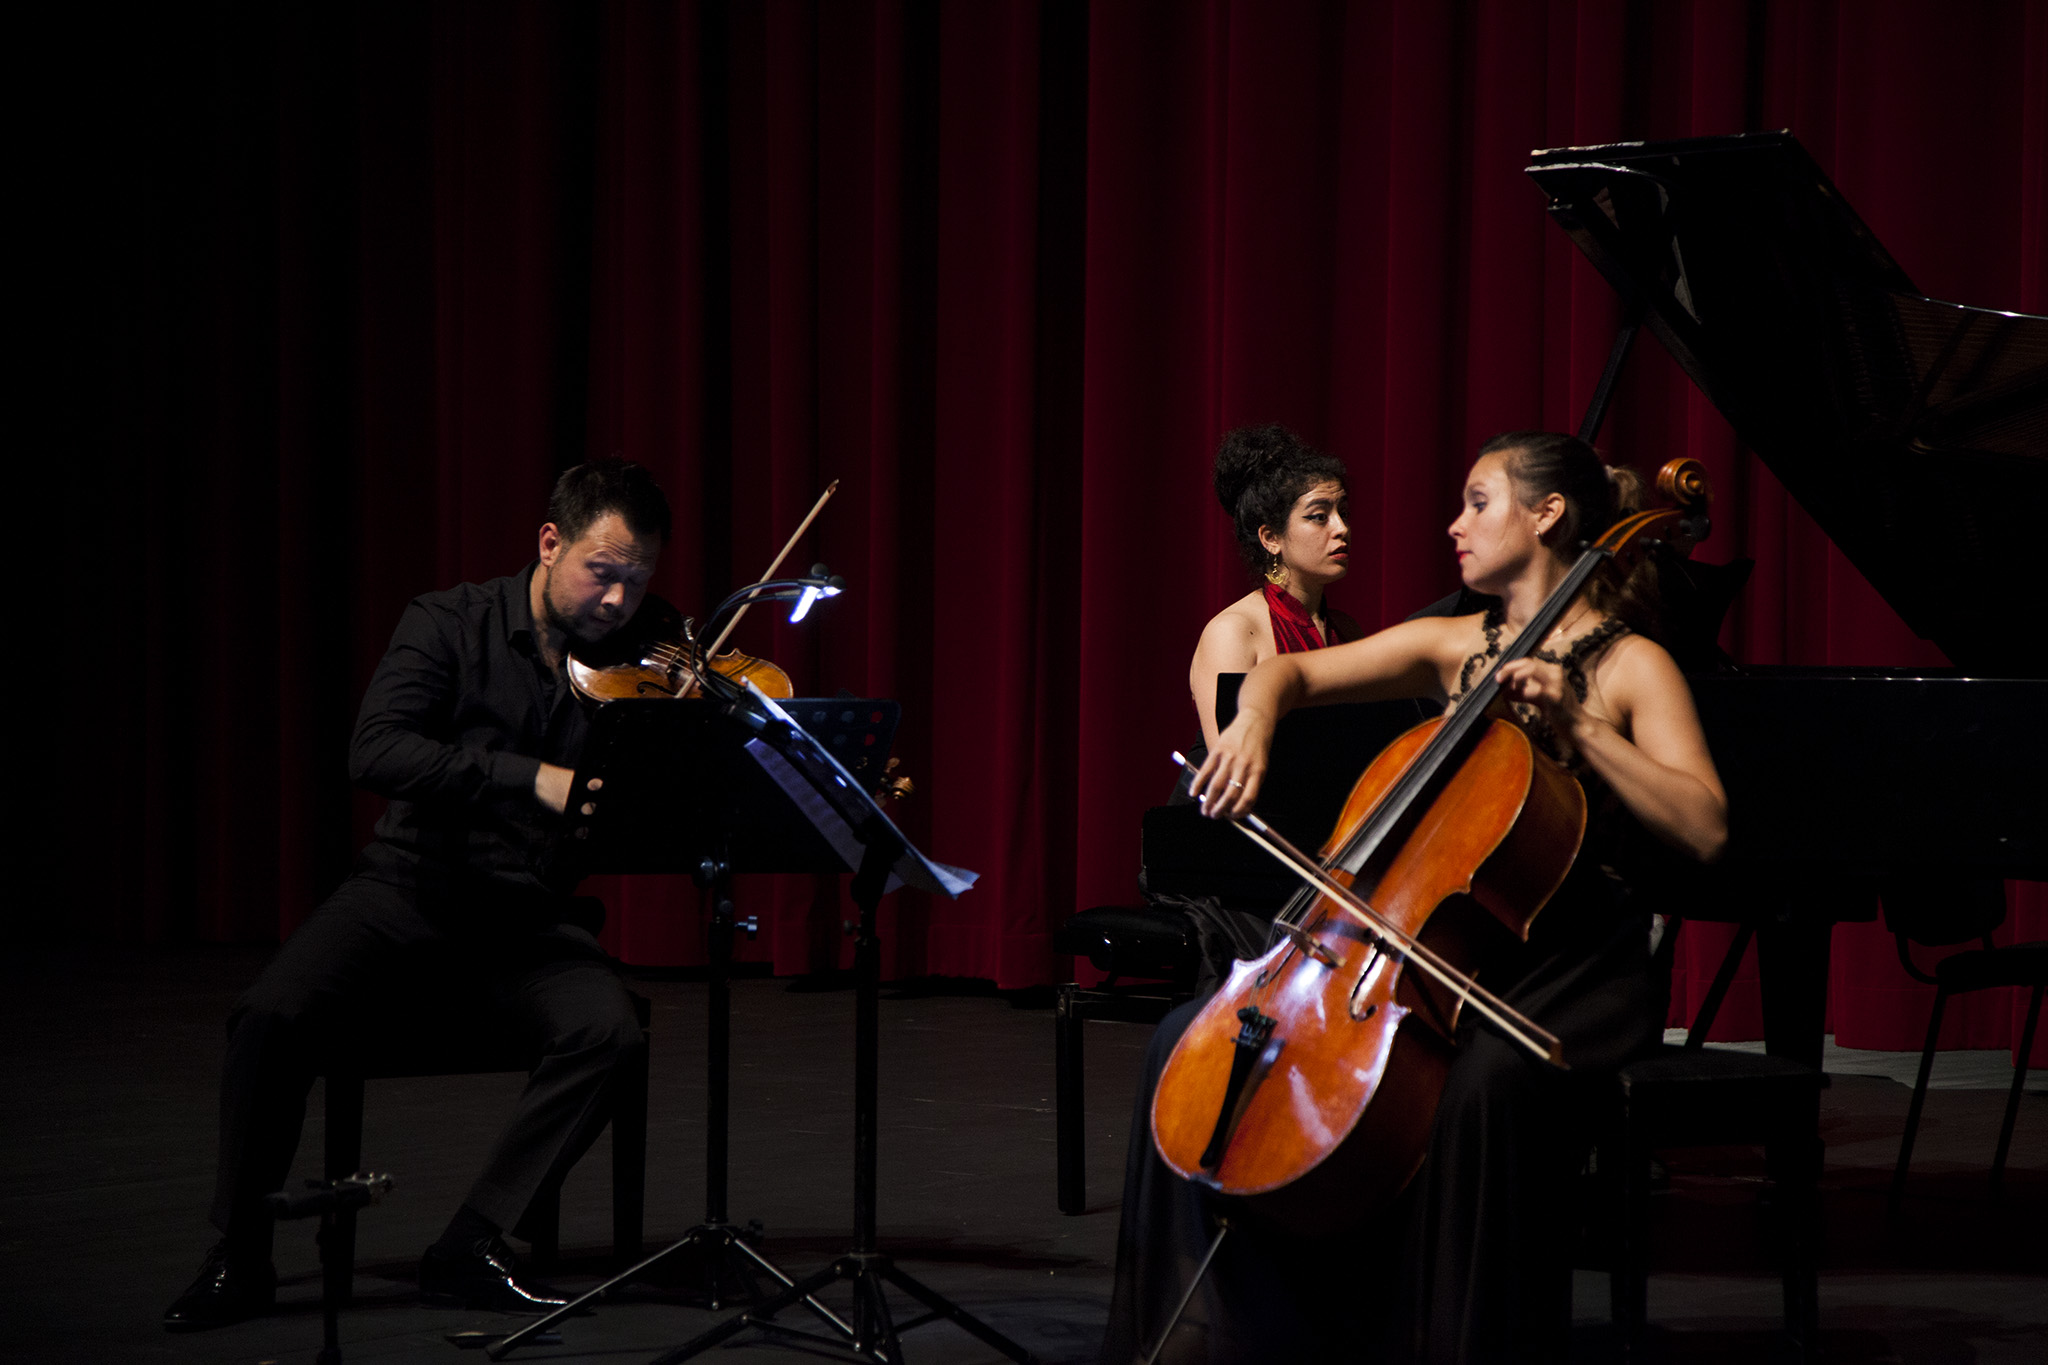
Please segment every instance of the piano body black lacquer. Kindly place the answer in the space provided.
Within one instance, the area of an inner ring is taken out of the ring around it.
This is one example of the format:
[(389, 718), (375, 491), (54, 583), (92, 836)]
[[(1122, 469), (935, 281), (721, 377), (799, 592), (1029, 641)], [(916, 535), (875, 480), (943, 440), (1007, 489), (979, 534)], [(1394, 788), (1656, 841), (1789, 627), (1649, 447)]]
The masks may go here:
[[(1959, 876), (2048, 878), (2048, 638), (2030, 604), (2043, 577), (2041, 525), (2048, 498), (2048, 318), (1966, 307), (1924, 298), (1789, 132), (1540, 151), (1526, 171), (1549, 198), (1549, 213), (1622, 297), (1630, 322), (1643, 321), (1745, 442), (1913, 630), (1942, 649), (1956, 670), (1760, 668), (1693, 676), (1693, 689), (1732, 803), (1730, 848), (1708, 885), (1725, 900), (1690, 912), (1757, 923), (1769, 1049), (1819, 1063), (1829, 934), (1835, 920), (1872, 917), (1876, 881), (1887, 874), (1947, 870)], [(1625, 339), (1588, 421), (1595, 430)]]

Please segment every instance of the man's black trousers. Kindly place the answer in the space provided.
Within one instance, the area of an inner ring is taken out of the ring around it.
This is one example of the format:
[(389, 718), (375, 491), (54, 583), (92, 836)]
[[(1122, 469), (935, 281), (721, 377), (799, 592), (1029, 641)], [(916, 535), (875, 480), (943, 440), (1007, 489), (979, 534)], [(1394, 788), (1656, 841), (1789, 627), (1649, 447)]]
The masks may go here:
[(576, 903), (562, 897), (486, 893), (461, 897), (424, 894), (415, 887), (366, 872), (349, 879), (284, 944), (231, 1014), (221, 1102), (220, 1162), (212, 1218), (232, 1242), (249, 1252), (268, 1245), (270, 1220), (261, 1207), (264, 1194), (282, 1188), (298, 1144), (311, 1082), (322, 1063), (369, 1027), (380, 1035), (475, 1027), (479, 1020), (512, 1029), (538, 1063), (464, 1203), (502, 1228), (516, 1229), (537, 1192), (560, 1179), (596, 1138), (608, 1118), (612, 1076), (644, 1044), (629, 994), (587, 929), (564, 921)]

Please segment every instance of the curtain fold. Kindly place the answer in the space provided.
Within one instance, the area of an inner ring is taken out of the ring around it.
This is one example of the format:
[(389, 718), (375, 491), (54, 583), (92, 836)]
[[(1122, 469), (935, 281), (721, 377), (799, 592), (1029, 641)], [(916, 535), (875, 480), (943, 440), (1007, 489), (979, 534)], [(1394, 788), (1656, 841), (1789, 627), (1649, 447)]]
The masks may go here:
[[(1207, 469), (1224, 428), (1278, 419), (1349, 461), (1360, 554), (1335, 599), (1369, 628), (1395, 621), (1455, 584), (1443, 537), (1472, 448), (1498, 429), (1575, 425), (1608, 353), (1618, 302), (1553, 225), (1521, 170), (1532, 147), (1791, 127), (1926, 293), (1975, 305), (2047, 312), (2048, 4), (1345, 2), (1327, 0), (548, 6), (445, 1), (433, 5), (141, 11), (121, 34), (70, 33), (62, 57), (86, 94), (59, 119), (65, 180), (81, 305), (58, 333), (86, 460), (71, 476), (110, 521), (101, 588), (141, 617), (143, 672), (94, 754), (141, 767), (66, 851), (103, 889), (92, 931), (112, 938), (266, 940), (288, 931), (344, 871), (376, 808), (342, 786), (353, 706), (405, 599), (526, 563), (550, 477), (577, 458), (617, 452), (655, 467), (680, 513), (656, 589), (693, 613), (756, 574), (830, 479), (842, 489), (793, 563), (828, 562), (851, 587), (800, 628), (754, 613), (735, 641), (784, 665), (800, 691), (897, 697), (905, 706), (898, 750), (920, 793), (897, 810), (911, 836), (984, 880), (958, 904), (895, 896), (883, 920), (889, 971), (1052, 981), (1051, 929), (1076, 907), (1133, 898), (1139, 814), (1169, 789), (1166, 751), (1195, 734), (1185, 664), (1202, 622), (1245, 587)], [(1758, 561), (1723, 643), (1745, 663), (1941, 665), (1939, 652), (1912, 635), (1652, 342), (1632, 356), (1601, 444), (1639, 469), (1694, 455), (1720, 490), (1707, 558)], [(1833, 1006), (1841, 1040), (1916, 1046), (1925, 997), (1899, 974), (1879, 926), (1837, 930)], [(830, 879), (774, 878), (740, 888), (765, 930), (743, 952), (795, 973), (844, 963), (842, 891)], [(687, 880), (607, 879), (608, 945), (634, 963), (701, 961), (702, 915)], [(1954, 1041), (1997, 1046), (2015, 1035), (2009, 992), (1955, 1010)], [(1701, 925), (1681, 951), (1680, 1009), (1712, 971), (1714, 930)], [(2007, 933), (2041, 934), (2042, 888), (2016, 885)], [(1754, 990), (1737, 989), (1723, 1031), (1754, 1029)]]

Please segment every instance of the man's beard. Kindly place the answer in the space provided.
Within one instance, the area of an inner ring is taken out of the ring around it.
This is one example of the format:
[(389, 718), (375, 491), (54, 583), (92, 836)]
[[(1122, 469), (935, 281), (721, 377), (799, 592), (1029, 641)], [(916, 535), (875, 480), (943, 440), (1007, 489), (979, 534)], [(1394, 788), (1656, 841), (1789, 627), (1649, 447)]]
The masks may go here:
[(552, 592), (552, 566), (545, 566), (543, 582), (543, 610), (547, 627), (564, 635), (572, 648), (577, 645), (594, 646), (600, 643), (611, 633), (617, 622), (604, 624), (599, 634), (593, 635), (587, 633), (587, 627), (600, 625), (596, 622), (580, 622), (562, 612), (554, 602)]

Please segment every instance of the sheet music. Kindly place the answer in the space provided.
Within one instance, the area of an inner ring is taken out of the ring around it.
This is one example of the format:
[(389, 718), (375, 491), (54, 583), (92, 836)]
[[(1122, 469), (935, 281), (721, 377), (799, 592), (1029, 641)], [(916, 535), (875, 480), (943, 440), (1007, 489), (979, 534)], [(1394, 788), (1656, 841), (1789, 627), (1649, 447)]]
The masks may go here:
[(799, 768), (782, 752), (761, 738), (749, 739), (743, 747), (822, 835), (851, 870), (859, 868), (863, 847), (848, 814), (863, 822), (878, 817), (906, 849), (892, 869), (883, 894), (905, 885), (955, 898), (976, 883), (978, 873), (929, 860), (907, 839), (838, 760), (797, 722), (749, 682), (747, 687), (756, 706), (788, 726), (796, 740), (795, 747), (808, 771)]

